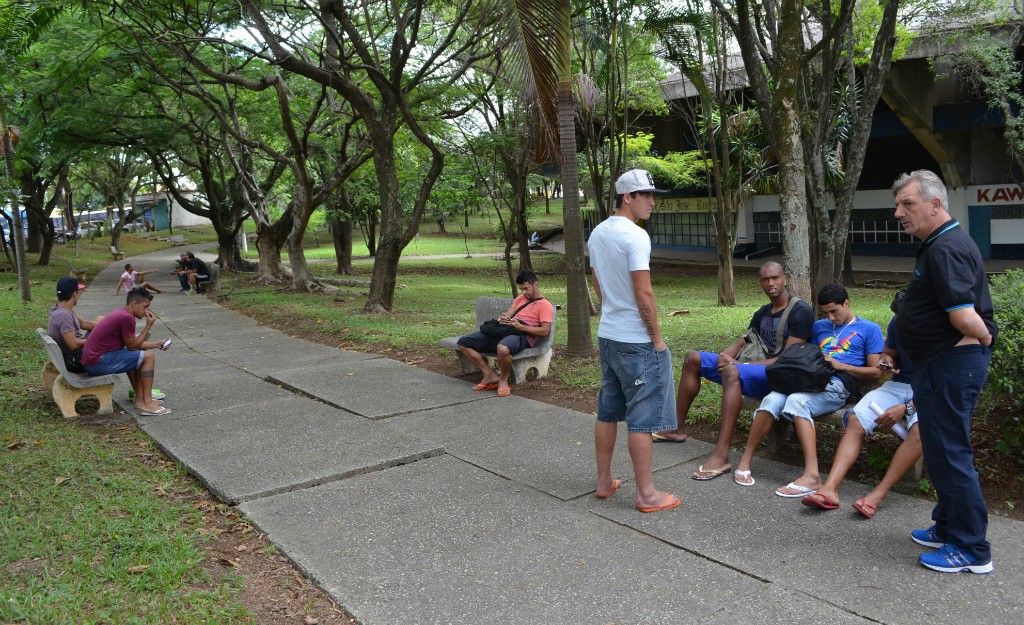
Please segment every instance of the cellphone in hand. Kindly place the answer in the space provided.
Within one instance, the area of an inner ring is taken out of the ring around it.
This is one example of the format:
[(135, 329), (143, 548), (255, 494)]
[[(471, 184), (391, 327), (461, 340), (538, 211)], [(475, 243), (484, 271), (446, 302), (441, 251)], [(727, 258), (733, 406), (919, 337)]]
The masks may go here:
[(162, 350), (166, 350), (173, 342), (173, 339), (169, 338), (167, 339), (161, 343), (160, 347)]
[(880, 368), (887, 369), (892, 369), (893, 365), (887, 362), (879, 362), (878, 365)]

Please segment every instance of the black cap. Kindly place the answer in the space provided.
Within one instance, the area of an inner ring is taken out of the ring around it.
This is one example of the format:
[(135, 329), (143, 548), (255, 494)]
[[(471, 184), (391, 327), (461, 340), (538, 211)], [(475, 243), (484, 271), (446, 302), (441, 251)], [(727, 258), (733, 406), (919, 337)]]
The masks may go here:
[(79, 284), (76, 278), (69, 277), (64, 277), (58, 280), (56, 290), (58, 296), (73, 294), (79, 290)]

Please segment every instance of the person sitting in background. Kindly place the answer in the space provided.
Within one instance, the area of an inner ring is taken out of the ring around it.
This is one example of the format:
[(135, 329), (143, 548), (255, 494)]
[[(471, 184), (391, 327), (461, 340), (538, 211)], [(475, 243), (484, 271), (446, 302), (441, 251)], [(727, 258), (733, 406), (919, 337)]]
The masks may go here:
[(179, 277), (179, 281), (184, 280), (182, 284), (183, 292), (187, 294), (193, 294), (198, 293), (198, 283), (205, 282), (210, 280), (210, 272), (205, 262), (198, 258), (190, 251), (186, 256), (188, 264), (188, 268)]
[[(519, 333), (500, 338), (492, 337), (478, 330), (458, 339), (457, 344), (461, 353), (483, 373), (482, 381), (474, 387), (475, 391), (496, 390), (498, 397), (507, 397), (512, 393), (508, 380), (513, 355), (536, 344), (537, 340), (550, 334), (554, 313), (554, 306), (541, 295), (537, 276), (533, 271), (523, 270), (516, 276), (516, 283), (521, 293), (513, 302), (509, 309), (499, 317), (498, 322), (516, 329)], [(499, 369), (497, 375), (490, 366), (482, 353), (496, 353)]]
[[(922, 455), (922, 447), (911, 385), (910, 360), (899, 343), (895, 315), (888, 325), (885, 348), (877, 363), (880, 368), (893, 374), (892, 379), (866, 394), (844, 417), (845, 430), (836, 451), (834, 461), (825, 483), (816, 494), (804, 497), (800, 502), (809, 507), (830, 510), (840, 508), (838, 489), (849, 470), (860, 455), (863, 442), (875, 429), (892, 430), (905, 439), (897, 449), (882, 479), (874, 489), (851, 505), (866, 518), (872, 518), (889, 491), (918, 460)], [(900, 302), (906, 291), (900, 291), (891, 303), (891, 310), (898, 316)], [(906, 419), (905, 429), (898, 422)]]
[(140, 279), (144, 279), (145, 276), (156, 271), (156, 269), (140, 272), (134, 271), (131, 263), (125, 264), (125, 271), (121, 276), (114, 294), (115, 297), (119, 292), (123, 285), (126, 293), (132, 290), (138, 285), (148, 290), (159, 294), (164, 292), (151, 285), (148, 281), (139, 282)]

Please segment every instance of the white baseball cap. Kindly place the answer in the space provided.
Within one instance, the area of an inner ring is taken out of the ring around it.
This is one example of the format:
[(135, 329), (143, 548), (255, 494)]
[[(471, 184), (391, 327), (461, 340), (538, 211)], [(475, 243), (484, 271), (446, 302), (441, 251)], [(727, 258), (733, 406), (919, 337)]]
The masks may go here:
[(615, 183), (616, 194), (635, 193), (641, 192), (646, 193), (664, 193), (667, 191), (656, 189), (653, 177), (648, 171), (640, 169), (633, 169), (622, 174)]

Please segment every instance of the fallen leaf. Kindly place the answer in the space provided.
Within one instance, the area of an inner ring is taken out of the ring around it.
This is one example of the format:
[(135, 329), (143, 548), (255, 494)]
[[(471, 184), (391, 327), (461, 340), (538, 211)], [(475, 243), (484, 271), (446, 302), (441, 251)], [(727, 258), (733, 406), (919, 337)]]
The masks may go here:
[(70, 480), (70, 478), (62, 477), (56, 477), (54, 481), (55, 485), (60, 485)]
[(238, 562), (225, 557), (217, 558), (217, 562), (226, 566), (234, 567), (238, 566)]
[(239, 552), (244, 552), (248, 551), (248, 547), (247, 546), (243, 544), (244, 545), (239, 545), (236, 547), (236, 551)]
[(148, 569), (152, 565), (146, 564), (142, 565), (137, 565), (129, 568), (126, 572), (129, 574), (139, 574), (143, 572)]
[(304, 625), (318, 625), (319, 621), (318, 619), (308, 615), (304, 617)]

